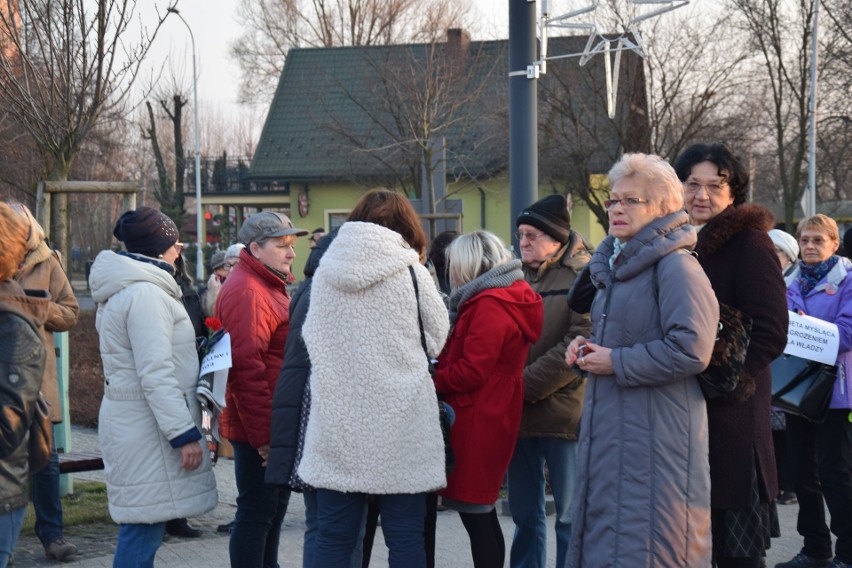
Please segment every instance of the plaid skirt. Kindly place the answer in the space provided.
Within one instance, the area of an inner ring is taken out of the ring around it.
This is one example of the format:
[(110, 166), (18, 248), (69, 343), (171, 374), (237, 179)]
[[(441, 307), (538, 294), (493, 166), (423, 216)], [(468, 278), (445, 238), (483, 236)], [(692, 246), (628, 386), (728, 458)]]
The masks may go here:
[(761, 491), (756, 462), (753, 456), (751, 472), (751, 502), (749, 507), (744, 509), (711, 509), (713, 545), (713, 557), (746, 558), (762, 557), (771, 544), (771, 538), (781, 537), (777, 510), (774, 498), (768, 503), (761, 502), (760, 497)]

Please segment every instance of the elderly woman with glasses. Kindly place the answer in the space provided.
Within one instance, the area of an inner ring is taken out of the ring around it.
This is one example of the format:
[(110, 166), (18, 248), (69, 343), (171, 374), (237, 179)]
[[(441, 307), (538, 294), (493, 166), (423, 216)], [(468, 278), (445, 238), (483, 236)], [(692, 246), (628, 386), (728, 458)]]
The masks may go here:
[(767, 231), (774, 227), (774, 218), (766, 208), (747, 203), (749, 174), (742, 163), (724, 144), (697, 144), (686, 149), (673, 165), (684, 186), (686, 210), (693, 225), (701, 227), (695, 249), (698, 260), (708, 277), (718, 301), (749, 315), (753, 323), (743, 369), (737, 388), (730, 396), (707, 401), (710, 438), (714, 559), (719, 567), (758, 567), (773, 534), (777, 535), (777, 515), (774, 499), (778, 492), (770, 420), (771, 377), (768, 364), (781, 354), (786, 345), (788, 320), (781, 267)]
[(718, 321), (718, 305), (708, 279), (695, 258), (684, 250), (695, 246), (696, 233), (683, 210), (683, 191), (672, 167), (656, 155), (626, 154), (609, 172), (611, 198), (605, 202), (610, 220), (609, 235), (596, 250), (589, 265), (591, 281), (597, 290), (591, 313), (593, 329), (590, 338), (579, 336), (571, 342), (565, 354), (567, 364), (576, 364), (589, 375), (580, 427), (578, 483), (572, 510), (573, 530), (566, 567), (708, 567), (711, 560), (710, 517), (710, 479), (706, 406), (696, 375), (705, 369), (710, 359)]
[[(838, 374), (826, 419), (819, 425), (794, 415), (787, 415), (787, 434), (796, 494), (799, 502), (798, 531), (804, 538), (804, 547), (792, 561), (776, 565), (785, 568), (830, 566), (840, 568), (852, 566), (852, 430), (849, 418), (852, 407), (852, 279), (852, 261), (836, 254), (840, 243), (839, 231), (835, 220), (820, 214), (801, 220), (797, 233), (802, 260), (786, 278), (788, 309), (836, 324), (839, 332), (840, 346), (837, 364)], [(830, 532), (826, 522), (823, 502), (827, 505), (831, 516)], [(831, 532), (836, 535), (835, 556), (832, 564)]]

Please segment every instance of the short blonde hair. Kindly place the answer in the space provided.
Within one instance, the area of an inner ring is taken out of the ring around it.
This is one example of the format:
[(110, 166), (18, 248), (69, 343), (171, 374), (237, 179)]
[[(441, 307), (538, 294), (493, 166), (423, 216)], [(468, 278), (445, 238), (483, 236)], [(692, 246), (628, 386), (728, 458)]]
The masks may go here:
[(449, 266), (448, 271), (451, 287), (453, 289), (465, 284), (496, 267), (512, 261), (514, 257), (501, 240), (494, 234), (483, 230), (479, 230), (456, 237), (449, 246), (446, 253)]
[(831, 239), (839, 242), (840, 238), (838, 225), (835, 220), (823, 214), (817, 214), (810, 217), (805, 218), (800, 221), (797, 228), (796, 236), (797, 240), (801, 237), (801, 233), (805, 230), (815, 230), (824, 233)]
[(24, 224), (24, 219), (5, 203), (0, 202), (0, 243), (4, 243), (0, 250), (0, 281), (9, 280), (14, 276), (27, 251), (27, 239), (28, 227)]
[(610, 188), (614, 187), (616, 183), (626, 178), (632, 178), (641, 183), (650, 202), (657, 207), (661, 215), (667, 215), (684, 209), (684, 200), (683, 187), (673, 167), (658, 155), (638, 153), (626, 153), (611, 169), (608, 175)]

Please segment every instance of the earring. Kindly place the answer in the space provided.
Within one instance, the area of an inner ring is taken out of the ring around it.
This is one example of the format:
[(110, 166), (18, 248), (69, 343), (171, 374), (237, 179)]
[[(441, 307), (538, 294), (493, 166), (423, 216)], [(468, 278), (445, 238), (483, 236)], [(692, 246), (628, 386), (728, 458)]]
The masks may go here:
[(164, 256), (161, 254), (159, 254), (158, 257), (160, 259), (164, 259)]

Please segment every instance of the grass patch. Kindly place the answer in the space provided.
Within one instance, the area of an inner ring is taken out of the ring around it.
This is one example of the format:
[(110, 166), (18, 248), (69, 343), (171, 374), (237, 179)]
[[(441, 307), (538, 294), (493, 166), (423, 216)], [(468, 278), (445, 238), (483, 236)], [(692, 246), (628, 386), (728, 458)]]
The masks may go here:
[[(66, 527), (82, 525), (105, 523), (114, 524), (109, 516), (106, 486), (102, 482), (74, 480), (74, 493), (62, 498), (63, 522)], [(32, 503), (29, 503), (27, 509), (22, 530), (23, 535), (33, 536), (35, 519)]]

